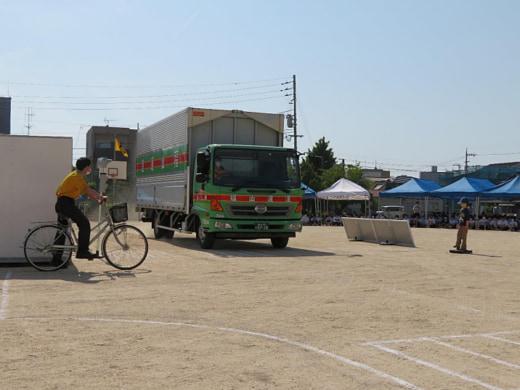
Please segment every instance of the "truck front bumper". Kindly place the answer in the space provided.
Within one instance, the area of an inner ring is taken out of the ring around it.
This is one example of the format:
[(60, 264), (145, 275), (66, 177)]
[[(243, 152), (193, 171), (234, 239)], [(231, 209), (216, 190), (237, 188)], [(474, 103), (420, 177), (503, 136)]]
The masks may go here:
[(208, 225), (203, 225), (208, 228), (207, 232), (214, 233), (217, 238), (238, 238), (249, 239), (262, 238), (285, 237), (295, 237), (295, 233), (302, 231), (302, 224), (300, 220), (279, 221), (253, 220), (255, 221), (248, 220), (210, 219)]

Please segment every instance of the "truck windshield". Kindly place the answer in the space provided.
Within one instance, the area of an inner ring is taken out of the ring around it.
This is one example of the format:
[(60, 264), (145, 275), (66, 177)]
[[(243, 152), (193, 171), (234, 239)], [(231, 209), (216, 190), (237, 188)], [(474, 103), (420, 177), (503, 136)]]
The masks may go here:
[(300, 176), (297, 152), (286, 150), (277, 151), (269, 150), (231, 149), (220, 148), (215, 150), (213, 164), (213, 183), (217, 185), (238, 188), (246, 187), (267, 188), (265, 187), (283, 189), (300, 188)]

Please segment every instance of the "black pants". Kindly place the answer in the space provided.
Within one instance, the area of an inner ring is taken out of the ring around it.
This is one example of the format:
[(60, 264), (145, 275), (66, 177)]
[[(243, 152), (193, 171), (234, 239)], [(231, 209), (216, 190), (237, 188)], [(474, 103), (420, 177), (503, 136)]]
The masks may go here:
[[(90, 222), (76, 205), (74, 199), (62, 196), (63, 197), (58, 197), (55, 207), (56, 212), (70, 218), (74, 222), (76, 223), (79, 229), (78, 238), (78, 252), (86, 252), (89, 250), (90, 232)], [(62, 223), (66, 223), (66, 220), (60, 219), (58, 216), (58, 222)]]

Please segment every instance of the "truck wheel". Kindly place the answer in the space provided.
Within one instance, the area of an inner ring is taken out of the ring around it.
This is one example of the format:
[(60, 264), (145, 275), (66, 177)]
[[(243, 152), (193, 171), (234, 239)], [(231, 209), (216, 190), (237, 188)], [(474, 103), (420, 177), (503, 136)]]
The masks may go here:
[(270, 239), (274, 248), (284, 248), (287, 246), (289, 239), (288, 237), (275, 237)]
[(209, 249), (213, 248), (215, 240), (215, 235), (212, 233), (205, 233), (201, 224), (199, 220), (198, 222), (197, 231), (197, 237), (199, 241), (199, 243), (202, 249)]
[(160, 222), (161, 222), (159, 216), (161, 214), (156, 213), (154, 217), (153, 225), (154, 237), (157, 239), (159, 239), (163, 237), (165, 233), (165, 230), (159, 228)]
[(157, 228), (155, 224), (154, 229), (154, 235), (156, 239), (160, 239), (160, 238), (164, 237), (168, 239), (172, 239), (174, 235), (174, 231), (163, 229)]

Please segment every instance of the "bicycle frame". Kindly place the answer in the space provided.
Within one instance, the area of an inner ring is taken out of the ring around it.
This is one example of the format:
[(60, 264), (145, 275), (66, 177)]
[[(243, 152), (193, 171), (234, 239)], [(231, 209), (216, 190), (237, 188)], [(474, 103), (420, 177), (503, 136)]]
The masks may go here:
[[(112, 220), (107, 210), (106, 204), (104, 205), (105, 211), (105, 215), (103, 219), (90, 229), (91, 233), (98, 230), (95, 234), (90, 240), (89, 245), (93, 243), (103, 235), (109, 227), (111, 231), (114, 231), (114, 227), (116, 226)], [(68, 217), (68, 225), (64, 225), (59, 223), (57, 225), (59, 226), (70, 235), (73, 245), (72, 247), (64, 245), (57, 245), (54, 247), (61, 249), (71, 249), (76, 252), (77, 248), (78, 237), (71, 221)], [(115, 240), (124, 248), (124, 245), (114, 233)]]
[[(113, 224), (110, 219), (109, 215), (105, 215), (105, 218), (99, 222), (94, 226), (90, 228), (91, 233), (98, 229), (97, 233), (91, 238), (89, 244), (95, 243), (94, 242), (110, 227), (112, 231)], [(73, 238), (74, 242), (77, 243), (78, 239), (76, 232), (72, 225), (72, 224), (69, 218), (69, 224), (67, 229)]]

